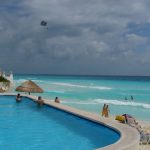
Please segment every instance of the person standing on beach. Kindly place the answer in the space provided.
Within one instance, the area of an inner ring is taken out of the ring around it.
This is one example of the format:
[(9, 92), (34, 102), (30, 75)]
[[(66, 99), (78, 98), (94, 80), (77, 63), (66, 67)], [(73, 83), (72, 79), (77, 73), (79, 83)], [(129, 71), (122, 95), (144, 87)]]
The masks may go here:
[(109, 115), (109, 105), (106, 105), (105, 112), (105, 117), (107, 117), (108, 119)]
[(101, 117), (105, 116), (105, 112), (106, 104), (104, 104), (102, 110), (101, 115), (103, 116)]

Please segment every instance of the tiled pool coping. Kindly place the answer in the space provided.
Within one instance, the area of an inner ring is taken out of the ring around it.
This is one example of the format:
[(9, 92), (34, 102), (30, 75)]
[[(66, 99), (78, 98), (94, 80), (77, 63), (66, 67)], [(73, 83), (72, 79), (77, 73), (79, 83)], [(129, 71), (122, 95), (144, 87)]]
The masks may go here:
[[(56, 103), (53, 101), (45, 99), (43, 99), (45, 104), (50, 106), (64, 111), (72, 114), (89, 120), (97, 123), (102, 124), (119, 132), (121, 136), (121, 138), (115, 143), (105, 147), (96, 149), (97, 150), (138, 150), (139, 148), (139, 142), (140, 136), (136, 129), (125, 124), (118, 123), (118, 122), (109, 118), (103, 118), (98, 115), (93, 113), (87, 112), (74, 108), (58, 103)], [(36, 96), (26, 95), (22, 95), (33, 100), (34, 101), (38, 100)], [(16, 95), (14, 94), (0, 94), (1, 95)]]

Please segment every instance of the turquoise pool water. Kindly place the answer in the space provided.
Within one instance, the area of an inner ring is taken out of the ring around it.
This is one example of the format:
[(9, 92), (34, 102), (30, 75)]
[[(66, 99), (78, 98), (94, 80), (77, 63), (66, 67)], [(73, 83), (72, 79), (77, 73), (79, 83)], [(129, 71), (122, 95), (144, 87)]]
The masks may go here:
[(0, 96), (0, 149), (11, 150), (53, 150), (91, 150), (105, 146), (113, 143), (117, 141), (120, 137), (118, 133), (113, 130), (102, 125), (97, 124), (92, 122), (75, 116), (48, 106), (38, 107), (35, 102), (32, 101), (27, 98), (23, 98), (23, 100), (20, 104), (15, 102), (15, 97), (11, 96)]

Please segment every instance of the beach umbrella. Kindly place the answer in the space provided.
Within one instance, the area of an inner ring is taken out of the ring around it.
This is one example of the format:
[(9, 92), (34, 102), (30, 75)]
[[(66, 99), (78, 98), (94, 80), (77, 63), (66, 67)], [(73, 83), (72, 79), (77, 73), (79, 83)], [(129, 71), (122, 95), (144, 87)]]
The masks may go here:
[(37, 84), (30, 80), (27, 81), (23, 83), (15, 89), (17, 90), (15, 91), (22, 92), (35, 93), (43, 93), (44, 92), (42, 88), (40, 88)]

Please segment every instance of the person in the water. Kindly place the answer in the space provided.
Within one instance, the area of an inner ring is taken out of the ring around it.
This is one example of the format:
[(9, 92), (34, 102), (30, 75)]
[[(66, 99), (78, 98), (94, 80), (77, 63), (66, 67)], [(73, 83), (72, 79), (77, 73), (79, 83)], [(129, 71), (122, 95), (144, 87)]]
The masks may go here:
[(131, 100), (134, 100), (133, 96), (131, 96)]
[(16, 102), (21, 102), (22, 100), (22, 98), (19, 92), (16, 97)]
[(41, 106), (45, 103), (44, 102), (41, 97), (42, 96), (39, 96), (37, 102), (38, 105)]

